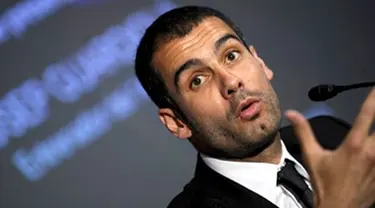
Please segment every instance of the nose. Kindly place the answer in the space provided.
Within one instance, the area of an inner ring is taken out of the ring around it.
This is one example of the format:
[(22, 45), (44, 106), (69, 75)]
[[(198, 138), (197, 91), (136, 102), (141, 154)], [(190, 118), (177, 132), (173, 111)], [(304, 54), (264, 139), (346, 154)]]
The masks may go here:
[(221, 92), (222, 96), (226, 99), (230, 99), (237, 91), (244, 87), (244, 83), (242, 79), (238, 76), (231, 73), (227, 71), (226, 71), (222, 73), (221, 73), (220, 77), (221, 81)]

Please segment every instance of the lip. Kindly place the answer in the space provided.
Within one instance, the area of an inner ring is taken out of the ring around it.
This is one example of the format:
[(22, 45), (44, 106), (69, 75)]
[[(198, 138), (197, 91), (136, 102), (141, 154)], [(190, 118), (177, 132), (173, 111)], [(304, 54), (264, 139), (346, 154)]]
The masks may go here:
[(240, 103), (236, 110), (236, 117), (241, 117), (241, 113), (243, 108), (247, 106), (249, 106), (255, 103), (260, 102), (260, 100), (255, 98), (248, 98), (246, 99)]

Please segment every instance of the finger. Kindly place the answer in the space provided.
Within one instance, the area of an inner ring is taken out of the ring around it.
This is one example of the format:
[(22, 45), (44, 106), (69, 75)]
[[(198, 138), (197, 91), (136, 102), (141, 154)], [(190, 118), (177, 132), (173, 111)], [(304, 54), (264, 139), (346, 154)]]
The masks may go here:
[[(375, 155), (375, 132), (371, 132), (373, 133), (365, 140), (367, 141), (366, 146), (371, 146), (370, 149), (370, 151), (374, 153), (374, 157)], [(375, 170), (375, 167), (374, 168)]]
[[(367, 143), (366, 144), (367, 153), (369, 157), (370, 161), (374, 166), (375, 164), (375, 132), (371, 134), (371, 136), (366, 139)], [(372, 168), (374, 172), (374, 178), (375, 176), (375, 166)]]
[(373, 88), (370, 93), (361, 107), (359, 114), (356, 118), (353, 124), (352, 130), (349, 133), (348, 138), (349, 142), (357, 144), (362, 144), (367, 137), (370, 129), (375, 117), (375, 88)]
[(286, 117), (291, 123), (294, 128), (294, 131), (296, 135), (300, 141), (303, 152), (306, 159), (309, 160), (310, 157), (317, 157), (315, 156), (323, 151), (323, 150), (319, 144), (317, 142), (315, 136), (311, 127), (309, 123), (302, 114), (294, 110), (287, 110), (285, 114)]

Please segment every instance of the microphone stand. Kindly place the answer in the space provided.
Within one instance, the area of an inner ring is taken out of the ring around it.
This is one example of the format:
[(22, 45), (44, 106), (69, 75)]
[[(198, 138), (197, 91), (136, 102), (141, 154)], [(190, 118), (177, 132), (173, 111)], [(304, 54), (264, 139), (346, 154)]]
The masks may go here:
[(339, 87), (344, 88), (344, 90), (349, 89), (355, 89), (359, 88), (368, 87), (375, 86), (375, 81), (371, 82), (367, 82), (354, 84), (345, 86), (336, 86)]
[(367, 82), (359, 83), (348, 85), (335, 85), (331, 84), (323, 85), (319, 85), (309, 90), (308, 96), (309, 96), (311, 100), (316, 101), (324, 101), (329, 99), (345, 91), (353, 89), (375, 86), (375, 81), (370, 81), (372, 82)]

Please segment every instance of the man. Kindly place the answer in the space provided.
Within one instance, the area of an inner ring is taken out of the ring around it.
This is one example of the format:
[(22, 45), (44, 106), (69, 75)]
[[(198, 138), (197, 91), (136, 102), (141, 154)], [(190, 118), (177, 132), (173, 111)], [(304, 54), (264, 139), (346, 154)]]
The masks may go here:
[(287, 111), (287, 117), (295, 127), (295, 131), (301, 140), (302, 147), (310, 175), (305, 169), (289, 152), (279, 134), (281, 115), (278, 98), (270, 83), (273, 73), (258, 55), (254, 47), (248, 47), (239, 28), (220, 12), (206, 7), (188, 6), (175, 9), (160, 16), (146, 31), (138, 47), (135, 65), (137, 77), (150, 97), (158, 107), (160, 120), (172, 134), (181, 139), (188, 139), (199, 153), (196, 174), (184, 190), (173, 199), (168, 207), (331, 207), (369, 207), (375, 198), (375, 167), (375, 157), (370, 148), (375, 148), (375, 135), (367, 135), (374, 115), (375, 91), (373, 91), (365, 103), (361, 113), (346, 141), (336, 152), (322, 149), (316, 142), (308, 122), (296, 111)]

